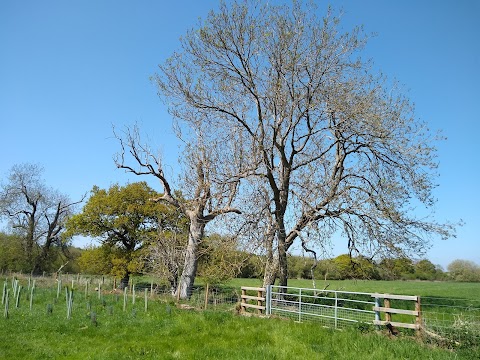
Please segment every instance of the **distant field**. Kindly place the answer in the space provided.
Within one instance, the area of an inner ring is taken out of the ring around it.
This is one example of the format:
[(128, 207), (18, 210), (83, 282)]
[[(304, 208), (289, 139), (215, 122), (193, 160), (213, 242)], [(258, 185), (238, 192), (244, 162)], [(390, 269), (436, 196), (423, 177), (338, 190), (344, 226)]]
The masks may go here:
[[(327, 283), (323, 280), (320, 281), (316, 280), (316, 288), (322, 289), (329, 283), (328, 290), (337, 290), (359, 292), (369, 292), (373, 293), (377, 292), (384, 293), (433, 297), (439, 297), (458, 298), (476, 300), (480, 300), (480, 283), (441, 282), (423, 281), (386, 281), (364, 280), (327, 280)], [(234, 279), (228, 285), (239, 287), (242, 286), (261, 286), (262, 282), (257, 279)], [(312, 288), (313, 284), (311, 280), (290, 279), (288, 285), (293, 287)]]

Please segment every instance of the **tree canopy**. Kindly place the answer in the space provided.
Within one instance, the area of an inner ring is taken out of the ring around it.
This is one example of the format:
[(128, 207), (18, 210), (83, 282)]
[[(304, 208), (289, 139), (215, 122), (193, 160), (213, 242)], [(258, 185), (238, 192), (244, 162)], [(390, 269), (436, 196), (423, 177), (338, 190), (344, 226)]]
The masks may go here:
[(287, 280), (287, 251), (298, 238), (322, 243), (337, 231), (343, 232), (350, 253), (364, 253), (370, 257), (378, 255), (401, 256), (411, 253), (421, 254), (428, 247), (431, 236), (438, 235), (446, 239), (454, 234), (454, 226), (419, 214), (413, 209), (419, 205), (431, 211), (435, 202), (433, 194), (437, 165), (435, 157), (435, 135), (415, 117), (412, 103), (398, 85), (372, 70), (371, 63), (360, 58), (368, 39), (359, 26), (346, 33), (340, 29), (341, 18), (329, 7), (322, 17), (314, 4), (275, 5), (269, 2), (241, 0), (221, 4), (217, 12), (212, 11), (199, 27), (191, 30), (181, 40), (181, 48), (160, 65), (155, 77), (160, 95), (168, 104), (171, 115), (193, 128), (210, 129), (210, 137), (227, 133), (242, 142), (244, 156), (250, 159), (241, 176), (257, 189), (251, 192), (254, 196), (250, 203), (263, 211), (266, 238), (263, 243), (271, 257), (267, 262), (265, 283), (272, 283), (278, 275), (283, 286)]
[[(159, 228), (172, 230), (179, 226), (179, 219), (181, 215), (173, 208), (165, 204), (156, 203), (150, 200), (160, 195), (153, 190), (144, 182), (138, 182), (121, 186), (117, 184), (113, 185), (107, 190), (94, 186), (88, 199), (81, 212), (70, 218), (68, 224), (68, 234), (73, 235), (81, 235), (96, 238), (106, 247), (116, 248), (112, 269), (118, 275), (123, 275), (126, 281), (135, 261), (135, 255), (145, 246), (155, 241)], [(100, 249), (97, 254), (105, 254)]]

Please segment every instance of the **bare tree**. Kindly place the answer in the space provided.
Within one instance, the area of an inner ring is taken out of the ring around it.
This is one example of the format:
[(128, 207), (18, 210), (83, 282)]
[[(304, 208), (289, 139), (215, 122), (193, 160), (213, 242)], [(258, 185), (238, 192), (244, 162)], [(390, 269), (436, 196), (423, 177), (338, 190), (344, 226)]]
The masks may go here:
[(181, 274), (184, 258), (185, 260), (185, 248), (187, 233), (184, 228), (183, 218), (179, 217), (178, 222), (174, 227), (164, 225), (163, 219), (158, 219), (157, 236), (146, 249), (144, 259), (148, 270), (160, 276), (168, 281), (170, 285), (170, 289), (173, 295), (177, 291), (179, 279)]
[(248, 174), (257, 178), (268, 191), (267, 204), (273, 219), (274, 228), (267, 243), (276, 245), (276, 257), (271, 257), (266, 269), (265, 283), (272, 283), (278, 275), (283, 286), (287, 281), (287, 252), (299, 235), (307, 229), (318, 239), (326, 239), (334, 232), (340, 230), (346, 235), (350, 252), (387, 253), (421, 252), (428, 247), (430, 236), (436, 234), (446, 238), (454, 234), (454, 226), (416, 215), (412, 207), (421, 206), (431, 210), (435, 201), (432, 193), (436, 168), (434, 140), (426, 125), (415, 118), (412, 105), (396, 84), (373, 72), (370, 64), (358, 57), (368, 38), (359, 27), (344, 33), (339, 31), (340, 17), (329, 8), (323, 17), (317, 17), (318, 10), (313, 4), (305, 5), (298, 1), (289, 6), (278, 6), (259, 1), (239, 0), (228, 5), (222, 3), (218, 12), (211, 12), (198, 29), (191, 30), (181, 41), (181, 49), (162, 64), (156, 77), (160, 96), (169, 104), (171, 114), (176, 118), (196, 126), (200, 122), (217, 133), (229, 131), (245, 145), (244, 153), (249, 155), (258, 166)]
[[(206, 225), (217, 217), (224, 214), (241, 212), (233, 204), (239, 185), (238, 176), (232, 171), (236, 171), (235, 162), (225, 162), (232, 150), (236, 151), (232, 141), (226, 138), (207, 138), (207, 134), (203, 133), (200, 127), (195, 128), (195, 137), (191, 141), (186, 143), (183, 161), (184, 167), (180, 189), (181, 193), (175, 193), (170, 180), (166, 178), (160, 156), (153, 154), (147, 145), (141, 144), (138, 126), (136, 126), (131, 129), (127, 128), (122, 137), (115, 134), (121, 145), (121, 152), (114, 158), (117, 167), (137, 175), (152, 175), (157, 178), (163, 189), (163, 195), (157, 198), (152, 199), (152, 201), (164, 201), (176, 207), (186, 215), (189, 221), (188, 239), (184, 254), (185, 254), (183, 268), (177, 290), (181, 299), (190, 296), (197, 270), (199, 245), (203, 239)], [(128, 155), (133, 165), (126, 163)]]
[(39, 273), (45, 270), (52, 246), (57, 246), (65, 251), (66, 240), (62, 237), (65, 227), (66, 220), (72, 215), (76, 205), (83, 201), (72, 202), (67, 196), (47, 187), (41, 178), (42, 169), (39, 165), (29, 164), (13, 165), (7, 182), (3, 184), (0, 194), (0, 205), (1, 215), (7, 218), (10, 226), (15, 233), (19, 234), (23, 242), (23, 247), (29, 267), (28, 271)]

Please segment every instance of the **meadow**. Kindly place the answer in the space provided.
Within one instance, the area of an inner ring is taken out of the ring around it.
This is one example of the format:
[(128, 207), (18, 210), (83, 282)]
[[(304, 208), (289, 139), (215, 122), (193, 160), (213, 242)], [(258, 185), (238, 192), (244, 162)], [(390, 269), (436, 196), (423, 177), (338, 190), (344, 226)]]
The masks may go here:
[[(212, 309), (202, 310), (197, 307), (178, 306), (174, 299), (147, 293), (147, 308), (143, 291), (139, 291), (134, 304), (131, 292), (125, 298), (123, 293), (97, 292), (93, 286), (88, 290), (79, 286), (74, 290), (70, 318), (68, 314), (68, 293), (63, 286), (60, 292), (55, 284), (37, 282), (31, 309), (27, 282), (23, 279), (24, 290), (20, 294), (18, 308), (10, 295), (9, 318), (0, 317), (0, 359), (241, 359), (294, 359), (298, 358), (337, 359), (479, 359), (478, 346), (460, 347), (453, 350), (430, 343), (426, 343), (416, 336), (403, 336), (391, 337), (384, 331), (376, 331), (371, 327), (357, 326), (341, 331), (324, 328), (313, 322), (298, 323), (278, 318), (245, 317), (237, 314), (234, 303), (223, 307), (221, 311)], [(397, 288), (408, 294), (437, 295), (437, 286), (445, 285), (444, 295), (468, 294), (472, 299), (478, 292), (479, 284), (395, 282), (346, 282), (331, 283), (332, 290), (339, 286), (350, 291), (372, 291), (390, 291)], [(236, 279), (228, 285), (235, 288), (244, 285), (258, 286), (258, 280)], [(311, 286), (311, 282), (292, 281), (291, 286)], [(11, 289), (11, 279), (7, 286)]]
[[(385, 293), (407, 295), (416, 295), (424, 297), (433, 297), (456, 298), (478, 301), (480, 300), (480, 283), (446, 282), (448, 281), (395, 281), (373, 280), (316, 280), (316, 289), (322, 289), (328, 284), (327, 290), (337, 290), (357, 292), (381, 293)], [(233, 279), (227, 284), (234, 287), (247, 286), (261, 286), (262, 282), (257, 279)], [(288, 285), (292, 287), (313, 288), (312, 280), (298, 279), (290, 279)]]

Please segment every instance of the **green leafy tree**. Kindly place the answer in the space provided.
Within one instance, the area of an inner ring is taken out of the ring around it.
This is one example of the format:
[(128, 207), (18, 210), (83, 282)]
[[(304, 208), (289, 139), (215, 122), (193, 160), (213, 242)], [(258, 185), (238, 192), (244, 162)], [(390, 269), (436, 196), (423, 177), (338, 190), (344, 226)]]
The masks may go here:
[(110, 274), (112, 270), (112, 262), (111, 257), (112, 251), (112, 247), (107, 245), (101, 246), (96, 246), (90, 245), (84, 250), (78, 260), (81, 272), (84, 273), (97, 275)]
[(415, 268), (412, 260), (406, 257), (400, 257), (398, 258), (390, 258), (382, 259), (379, 265), (379, 269), (381, 273), (381, 277), (387, 279), (413, 279), (415, 276)]
[(347, 254), (344, 254), (337, 257), (333, 260), (336, 270), (338, 274), (339, 278), (344, 279), (350, 278), (359, 279), (371, 279), (378, 278), (375, 267), (374, 263), (366, 258), (361, 256), (354, 258)]
[(415, 264), (415, 277), (421, 280), (434, 280), (441, 277), (441, 273), (439, 273), (439, 271), (436, 265), (435, 265), (430, 261), (426, 259), (422, 259)]
[(241, 271), (242, 266), (246, 260), (245, 254), (237, 250), (237, 239), (233, 237), (227, 237), (217, 234), (212, 234), (212, 235), (205, 237), (201, 245), (198, 273), (207, 282), (215, 285), (223, 283), (237, 276)]
[(243, 256), (246, 259), (241, 266), (241, 270), (237, 277), (242, 278), (261, 278), (263, 275), (263, 267), (264, 262), (261, 256), (253, 254), (248, 253), (244, 253)]
[(457, 281), (468, 282), (476, 282), (480, 281), (480, 266), (473, 262), (473, 261), (457, 259), (452, 262), (448, 265), (447, 269), (451, 278)]
[(164, 218), (164, 214), (172, 213), (171, 208), (164, 204), (156, 203), (149, 199), (160, 196), (143, 181), (122, 186), (113, 184), (108, 190), (93, 187), (90, 197), (80, 213), (72, 217), (68, 223), (68, 234), (73, 235), (79, 235), (88, 236), (99, 240), (102, 245), (99, 249), (91, 249), (92, 253), (87, 253), (81, 261), (82, 265), (87, 267), (88, 256), (95, 263), (91, 265), (94, 271), (102, 271), (102, 267), (98, 261), (107, 255), (102, 252), (107, 251), (109, 260), (104, 269), (115, 275), (122, 277), (122, 285), (127, 284), (131, 273), (138, 270), (136, 255), (143, 248), (155, 240), (160, 219)]
[(16, 272), (19, 271), (24, 271), (27, 267), (27, 260), (24, 252), (22, 246), (22, 241), (17, 235), (13, 235), (0, 232), (0, 271), (6, 271), (8, 270)]

